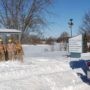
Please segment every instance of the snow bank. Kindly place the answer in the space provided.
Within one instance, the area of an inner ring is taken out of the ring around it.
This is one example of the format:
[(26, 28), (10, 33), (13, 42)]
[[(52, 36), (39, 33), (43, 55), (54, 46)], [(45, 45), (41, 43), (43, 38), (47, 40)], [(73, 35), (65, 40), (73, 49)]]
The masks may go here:
[[(58, 44), (56, 44), (56, 50), (55, 48), (53, 52), (52, 49), (52, 44), (51, 46), (49, 45), (23, 45), (24, 55), (26, 57), (33, 57), (31, 56), (36, 57), (52, 57), (54, 55), (56, 57), (64, 55), (67, 55), (68, 52), (66, 51), (58, 51), (58, 47), (57, 49)], [(52, 52), (54, 53), (51, 53)]]
[(82, 53), (81, 55), (81, 59), (88, 60), (90, 60), (90, 53)]
[(23, 47), (25, 55), (26, 56), (35, 55), (33, 54), (41, 53), (46, 51), (50, 51), (50, 46), (48, 45), (23, 45)]

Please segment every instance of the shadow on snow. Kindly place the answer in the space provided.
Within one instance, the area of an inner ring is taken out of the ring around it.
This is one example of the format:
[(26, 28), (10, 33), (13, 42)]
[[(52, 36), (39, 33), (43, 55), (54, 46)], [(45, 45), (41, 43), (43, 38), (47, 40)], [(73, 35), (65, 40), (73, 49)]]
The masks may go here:
[(84, 71), (85, 75), (84, 75), (81, 73), (77, 73), (78, 77), (79, 75), (82, 80), (84, 82), (88, 84), (90, 84), (90, 79), (87, 78), (87, 70), (89, 70), (87, 63), (90, 62), (90, 60), (84, 61), (86, 60), (80, 60), (76, 61), (72, 61), (70, 62), (70, 66), (72, 69), (76, 69), (80, 68)]

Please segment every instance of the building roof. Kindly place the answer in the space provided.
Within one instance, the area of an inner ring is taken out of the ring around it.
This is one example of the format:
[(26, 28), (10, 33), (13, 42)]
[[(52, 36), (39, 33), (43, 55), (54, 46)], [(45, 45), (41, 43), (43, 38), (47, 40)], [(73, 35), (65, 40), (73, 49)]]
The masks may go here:
[(0, 29), (0, 33), (21, 33), (21, 31), (20, 30), (12, 29)]

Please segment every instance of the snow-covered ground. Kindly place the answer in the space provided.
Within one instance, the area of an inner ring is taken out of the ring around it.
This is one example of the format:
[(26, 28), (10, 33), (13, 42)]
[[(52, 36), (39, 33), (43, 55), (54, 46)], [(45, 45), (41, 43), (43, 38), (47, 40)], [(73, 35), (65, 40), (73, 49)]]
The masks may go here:
[(0, 63), (0, 90), (90, 90), (90, 86), (82, 81), (82, 80), (77, 74), (78, 72), (84, 74), (83, 70), (81, 68), (75, 69), (71, 69), (70, 64), (71, 61), (77, 60), (79, 59), (71, 59), (66, 57), (67, 52), (63, 51), (52, 51), (51, 53), (51, 47), (47, 45), (34, 45), (36, 46), (30, 45), (25, 45), (23, 46), (24, 52), (24, 63), (21, 63), (17, 61), (11, 62), (13, 61), (1, 62)]

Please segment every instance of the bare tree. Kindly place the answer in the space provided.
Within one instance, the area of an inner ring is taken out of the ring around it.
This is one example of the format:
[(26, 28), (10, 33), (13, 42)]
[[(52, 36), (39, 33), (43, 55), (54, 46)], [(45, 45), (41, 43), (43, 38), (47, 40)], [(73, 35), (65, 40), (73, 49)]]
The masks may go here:
[(87, 12), (84, 17), (83, 20), (83, 22), (80, 28), (80, 31), (78, 31), (82, 34), (86, 34), (87, 41), (90, 42), (90, 12)]
[(60, 42), (68, 42), (69, 36), (70, 35), (66, 32), (62, 32), (60, 36), (58, 37), (57, 41)]
[(86, 13), (84, 17), (82, 26), (80, 28), (80, 33), (85, 33), (90, 34), (90, 12), (89, 12), (87, 13)]
[(40, 26), (41, 25), (45, 25), (46, 23), (44, 17), (45, 11), (47, 11), (47, 7), (50, 5), (51, 1), (52, 0), (0, 0), (0, 23), (1, 27), (9, 28), (9, 29), (13, 28), (14, 29), (18, 29), (22, 31), (22, 37), (24, 33), (28, 32), (31, 28), (33, 29)]
[(46, 44), (53, 45), (55, 40), (54, 38), (50, 37), (46, 39)]

